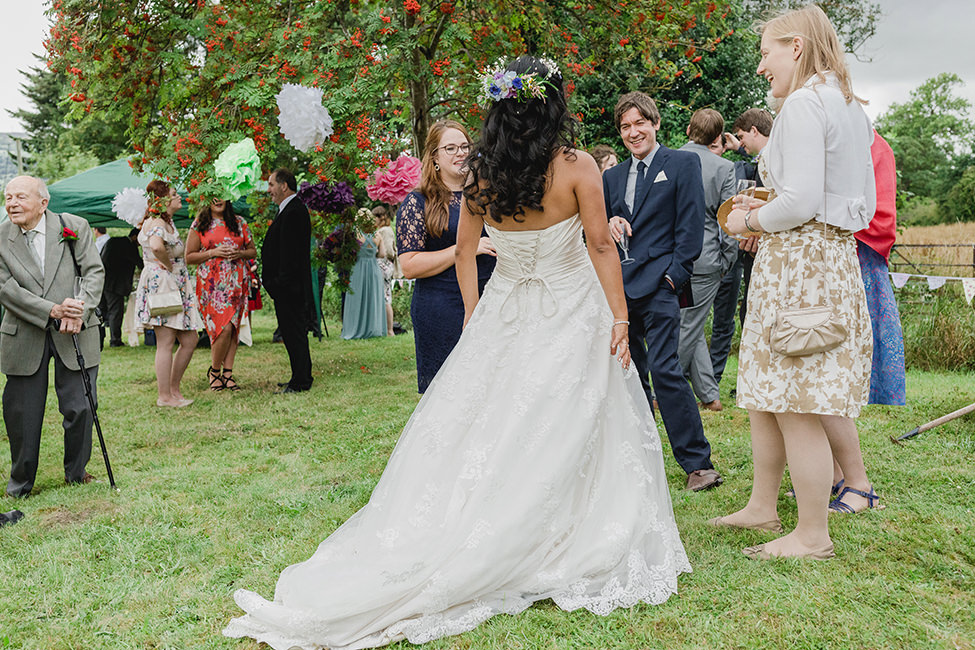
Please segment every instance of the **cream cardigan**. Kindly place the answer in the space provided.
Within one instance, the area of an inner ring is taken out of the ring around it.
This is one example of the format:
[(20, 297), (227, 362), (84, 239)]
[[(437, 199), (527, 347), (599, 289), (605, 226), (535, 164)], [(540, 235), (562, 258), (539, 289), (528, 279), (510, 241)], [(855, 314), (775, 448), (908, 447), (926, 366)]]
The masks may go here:
[(753, 213), (765, 231), (774, 232), (795, 228), (813, 219), (853, 232), (867, 228), (875, 212), (876, 202), (875, 180), (870, 151), (873, 135), (872, 124), (856, 99), (847, 104), (833, 74), (827, 72), (825, 84), (814, 75), (803, 87), (788, 95), (775, 121), (763, 156), (776, 197)]

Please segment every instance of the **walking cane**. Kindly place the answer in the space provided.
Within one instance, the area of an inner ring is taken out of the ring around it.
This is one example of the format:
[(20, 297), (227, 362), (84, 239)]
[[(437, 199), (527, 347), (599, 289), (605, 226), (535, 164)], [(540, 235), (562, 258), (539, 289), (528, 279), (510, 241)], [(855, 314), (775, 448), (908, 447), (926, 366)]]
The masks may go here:
[[(98, 416), (91, 381), (86, 369), (85, 362), (80, 346), (77, 334), (72, 334), (72, 339), (76, 353), (76, 356), (85, 389), (85, 393), (92, 415), (94, 425), (96, 429), (100, 446), (111, 488), (118, 491), (113, 474)], [(54, 319), (53, 324), (56, 331), (60, 329), (60, 319)]]
[(969, 405), (918, 427), (903, 435), (896, 437), (890, 436), (891, 441), (899, 444), (904, 440), (914, 437), (921, 433), (934, 428), (959, 417), (975, 412), (975, 403)]
[[(73, 333), (72, 339), (76, 354), (80, 372), (83, 379), (86, 397), (90, 408), (97, 433), (111, 488), (118, 491), (111, 468), (106, 446), (98, 417), (90, 378), (88, 374), (77, 334)], [(63, 215), (57, 214), (62, 230), (62, 236), (68, 247), (73, 263), (76, 278), (83, 278), (83, 274), (75, 253), (74, 244), (77, 239), (77, 235), (67, 228)], [(52, 319), (56, 330), (60, 330), (61, 323), (59, 319)], [(67, 237), (69, 233), (73, 238)], [(99, 314), (97, 307), (95, 313)]]
[(98, 416), (92, 389), (91, 381), (87, 371), (79, 343), (78, 334), (72, 334), (72, 339), (76, 353), (79, 366), (83, 380), (87, 400), (93, 417), (93, 421), (96, 429), (111, 488), (117, 491), (118, 489), (115, 482)]

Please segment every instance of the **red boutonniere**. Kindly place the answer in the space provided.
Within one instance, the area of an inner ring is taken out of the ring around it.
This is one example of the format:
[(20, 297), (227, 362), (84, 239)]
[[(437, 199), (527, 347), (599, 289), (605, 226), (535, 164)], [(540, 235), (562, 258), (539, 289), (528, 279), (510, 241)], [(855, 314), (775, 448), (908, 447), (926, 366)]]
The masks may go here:
[(72, 241), (78, 241), (78, 236), (75, 232), (65, 226), (62, 231), (60, 240), (61, 242)]

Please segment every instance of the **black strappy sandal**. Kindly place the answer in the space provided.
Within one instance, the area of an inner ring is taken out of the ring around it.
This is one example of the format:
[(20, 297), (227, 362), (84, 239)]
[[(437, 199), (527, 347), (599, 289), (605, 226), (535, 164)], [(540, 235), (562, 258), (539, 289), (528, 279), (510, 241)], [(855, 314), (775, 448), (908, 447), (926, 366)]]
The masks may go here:
[(240, 388), (232, 375), (232, 368), (228, 368), (224, 367), (223, 372), (222, 380), (225, 388), (232, 391), (236, 391), (240, 390)]
[(207, 376), (209, 384), (209, 389), (214, 392), (221, 391), (227, 388), (227, 383), (225, 378), (221, 374), (219, 370), (214, 368), (211, 366), (207, 372)]

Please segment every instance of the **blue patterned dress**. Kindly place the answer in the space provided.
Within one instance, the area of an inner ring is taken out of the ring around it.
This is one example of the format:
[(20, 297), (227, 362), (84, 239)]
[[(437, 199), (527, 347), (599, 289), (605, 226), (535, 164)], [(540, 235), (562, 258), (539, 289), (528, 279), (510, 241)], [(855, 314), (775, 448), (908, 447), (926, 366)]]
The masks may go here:
[(905, 355), (902, 328), (888, 270), (888, 264), (884, 257), (862, 242), (857, 241), (857, 250), (873, 333), (873, 349), (868, 404), (906, 405)]
[[(423, 393), (457, 343), (463, 328), (464, 308), (454, 265), (438, 274), (430, 277), (417, 279), (414, 285), (411, 307), (411, 315), (415, 339), (418, 391)], [(449, 205), (449, 221), (447, 229), (437, 238), (427, 232), (424, 219), (425, 197), (416, 190), (407, 196), (398, 210), (396, 224), (398, 254), (410, 252), (425, 252), (443, 250), (456, 244), (462, 192), (454, 192)], [(495, 258), (488, 255), (477, 255), (479, 292), (482, 292), (495, 267)]]

